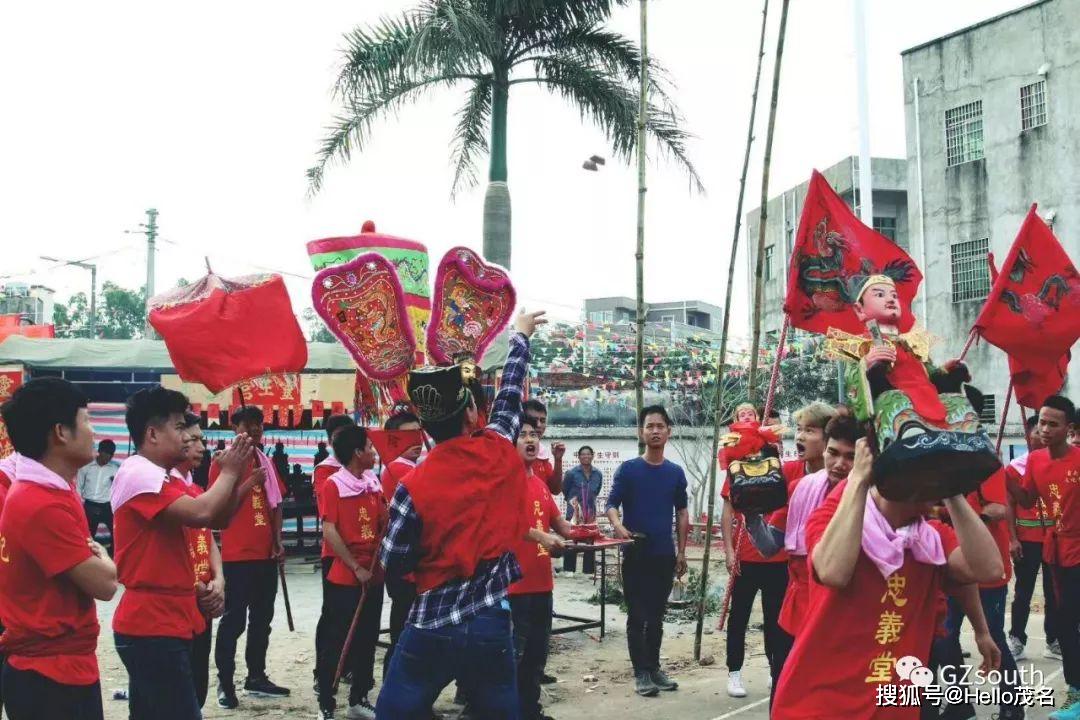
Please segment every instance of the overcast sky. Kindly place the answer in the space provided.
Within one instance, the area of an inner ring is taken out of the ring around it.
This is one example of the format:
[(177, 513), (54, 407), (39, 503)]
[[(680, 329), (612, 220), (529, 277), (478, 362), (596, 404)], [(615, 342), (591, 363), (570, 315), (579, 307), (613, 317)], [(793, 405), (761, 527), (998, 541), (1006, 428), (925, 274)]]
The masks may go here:
[[(135, 234), (148, 206), (158, 208), (161, 232), (156, 275), (157, 291), (203, 274), (203, 255), (209, 255), (216, 271), (227, 276), (271, 269), (311, 277), (304, 245), (310, 239), (355, 233), (369, 217), (382, 231), (422, 241), (431, 251), (433, 269), (446, 248), (459, 243), (480, 249), (483, 186), (450, 200), (451, 167), (447, 149), (463, 89), (440, 92), (376, 127), (372, 145), (349, 165), (329, 171), (322, 193), (308, 200), (305, 176), (333, 107), (329, 96), (344, 31), (411, 7), (410, 0), (322, 0), (317, 3), (190, 0), (184, 3), (55, 1), (4, 4), (0, 12), (0, 212), (1, 276), (56, 288), (60, 300), (89, 285), (86, 271), (54, 267), (37, 256), (98, 257), (99, 278), (136, 288), (145, 282), (145, 239)], [(678, 169), (659, 160), (649, 163), (645, 298), (653, 302), (694, 299), (722, 304), (762, 9), (758, 0), (655, 0), (649, 3), (649, 49), (677, 82), (676, 98), (696, 139), (689, 148), (708, 190), (694, 195)], [(510, 99), (509, 180), (513, 203), (513, 276), (524, 303), (576, 321), (583, 297), (634, 294), (636, 170), (611, 162), (598, 173), (584, 172), (580, 163), (591, 154), (610, 155), (602, 134), (556, 97), (526, 84), (514, 88)], [(857, 151), (851, 0), (794, 0), (789, 17), (774, 149), (770, 197)], [(873, 155), (905, 157), (901, 50), (1024, 4), (1014, 0), (868, 0), (871, 145)], [(758, 126), (744, 212), (758, 205), (762, 149), (780, 0), (772, 0)], [(735, 329), (742, 333), (746, 325), (745, 255), (737, 271)], [(638, 40), (637, 4), (616, 13), (611, 25)], [(310, 280), (286, 276), (297, 313), (310, 304)]]

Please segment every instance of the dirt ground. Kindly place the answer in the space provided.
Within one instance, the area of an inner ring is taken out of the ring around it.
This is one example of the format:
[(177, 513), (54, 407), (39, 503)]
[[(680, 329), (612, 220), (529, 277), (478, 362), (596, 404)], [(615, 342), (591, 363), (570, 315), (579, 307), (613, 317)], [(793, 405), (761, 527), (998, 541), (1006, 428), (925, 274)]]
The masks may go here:
[[(707, 618), (702, 655), (712, 655), (716, 663), (704, 668), (693, 662), (694, 624), (667, 624), (662, 653), (667, 670), (680, 682), (680, 690), (647, 700), (634, 695), (624, 633), (625, 616), (615, 605), (608, 605), (606, 637), (601, 643), (598, 630), (554, 636), (547, 670), (559, 678), (558, 684), (543, 686), (545, 710), (559, 720), (594, 720), (601, 718), (664, 720), (725, 720), (732, 717), (763, 720), (768, 716), (768, 671), (762, 645), (760, 606), (755, 608), (747, 638), (747, 650), (743, 676), (749, 697), (738, 699), (727, 697), (724, 658), (724, 633), (714, 632), (717, 617)], [(257, 718), (315, 717), (317, 706), (311, 685), (314, 662), (314, 631), (321, 599), (320, 579), (313, 565), (291, 560), (288, 566), (288, 581), (296, 631), (288, 632), (283, 602), (279, 593), (270, 645), (267, 674), (277, 683), (292, 688), (292, 696), (283, 702), (240, 697), (241, 707), (235, 711), (219, 710), (214, 699), (215, 682), (211, 668), (211, 691), (203, 717), (210, 719), (250, 720)], [(103, 629), (99, 650), (106, 720), (127, 720), (126, 702), (112, 700), (113, 692), (126, 687), (126, 673), (115, 652), (109, 625), (116, 601), (98, 606)], [(596, 591), (591, 578), (559, 576), (556, 581), (556, 613), (598, 618), (600, 609), (586, 600)], [(1045, 672), (1048, 684), (1061, 689), (1060, 662), (1042, 659), (1041, 598), (1037, 597), (1030, 622), (1029, 663)], [(452, 703), (453, 686), (441, 695), (436, 710), (447, 720), (455, 720), (460, 709)], [(1027, 712), (1030, 720), (1046, 719), (1051, 709), (1038, 709)], [(237, 678), (244, 678), (242, 637), (237, 660)], [(717, 585), (727, 582), (721, 566), (715, 567)], [(978, 718), (990, 718), (996, 708), (981, 708)], [(388, 626), (389, 601), (384, 606), (384, 627)], [(382, 649), (378, 651), (376, 678), (381, 668)], [(339, 691), (339, 702), (345, 702), (347, 690)]]

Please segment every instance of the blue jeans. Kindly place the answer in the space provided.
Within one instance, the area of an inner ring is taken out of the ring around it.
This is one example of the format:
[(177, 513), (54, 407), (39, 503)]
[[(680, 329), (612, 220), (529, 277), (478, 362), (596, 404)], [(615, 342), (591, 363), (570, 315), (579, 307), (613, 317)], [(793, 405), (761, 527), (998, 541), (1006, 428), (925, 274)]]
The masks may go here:
[(116, 649), (129, 675), (129, 702), (130, 720), (202, 720), (200, 705), (196, 693), (191, 664), (192, 641), (169, 637), (137, 637), (114, 633)]
[(503, 600), (502, 606), (486, 609), (463, 623), (434, 629), (421, 629), (408, 623), (399, 639), (377, 702), (377, 717), (398, 720), (430, 720), (432, 706), (443, 689), (455, 678), (470, 703), (471, 712), (481, 720), (519, 720), (511, 615), (508, 604)]

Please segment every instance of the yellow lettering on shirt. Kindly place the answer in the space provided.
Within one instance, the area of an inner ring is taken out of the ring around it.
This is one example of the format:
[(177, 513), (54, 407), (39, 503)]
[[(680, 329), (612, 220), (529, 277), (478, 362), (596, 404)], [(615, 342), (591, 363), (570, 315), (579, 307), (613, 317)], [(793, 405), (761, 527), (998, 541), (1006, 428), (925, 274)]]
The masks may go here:
[(899, 614), (892, 611), (886, 611), (881, 614), (875, 635), (875, 639), (879, 645), (885, 645), (897, 642), (900, 638), (904, 625), (902, 618)]
[(208, 555), (208, 545), (206, 540), (205, 535), (201, 534), (197, 537), (196, 546), (196, 551), (198, 555)]
[(892, 679), (893, 670), (896, 660), (891, 651), (885, 651), (875, 658), (870, 663), (870, 673), (864, 680), (865, 683), (890, 683)]
[(256, 527), (266, 526), (267, 524), (266, 518), (264, 514), (260, 513), (256, 513), (254, 517), (254, 523)]
[(265, 508), (265, 503), (263, 497), (260, 495), (252, 494), (252, 508), (255, 510), (261, 510)]
[(4, 536), (0, 536), (0, 561), (6, 563), (10, 563), (10, 558), (6, 549), (6, 539)]
[(906, 587), (906, 577), (895, 573), (887, 579), (887, 589), (880, 602), (885, 603), (887, 599), (891, 598), (896, 607), (904, 607), (909, 599), (902, 597), (904, 591)]

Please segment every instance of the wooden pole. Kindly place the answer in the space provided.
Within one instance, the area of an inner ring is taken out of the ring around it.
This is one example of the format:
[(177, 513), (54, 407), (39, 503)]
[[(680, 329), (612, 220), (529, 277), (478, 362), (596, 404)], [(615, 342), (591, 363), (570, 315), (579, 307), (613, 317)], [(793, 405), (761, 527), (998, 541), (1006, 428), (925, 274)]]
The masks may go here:
[(716, 369), (716, 394), (714, 400), (714, 431), (712, 447), (712, 460), (708, 479), (706, 537), (699, 591), (694, 649), (694, 659), (700, 661), (705, 609), (708, 586), (709, 566), (715, 506), (715, 492), (721, 423), (724, 419), (720, 417), (723, 404), (723, 389), (729, 324), (731, 311), (733, 284), (747, 175), (754, 130), (758, 94), (763, 59), (769, 0), (764, 0), (758, 56), (740, 186), (735, 215), (734, 230), (728, 272), (721, 336), (721, 344)]
[(1000, 453), (1007, 419), (1007, 416), (1014, 390), (1014, 385), (1011, 379), (1010, 380), (1004, 404), (1002, 411), (1001, 416), (996, 443), (995, 453), (1000, 457)]
[(749, 401), (755, 404), (757, 395), (756, 386), (758, 366), (758, 353), (760, 345), (762, 307), (763, 297), (763, 277), (767, 213), (768, 191), (772, 154), (772, 148), (777, 110), (783, 51), (786, 31), (786, 25), (790, 0), (783, 0), (778, 35), (773, 74), (772, 92), (767, 134), (765, 143), (760, 208), (759, 226), (755, 272), (752, 339), (748, 385)]
[[(636, 321), (635, 374), (635, 392), (636, 414), (638, 419), (644, 406), (644, 376), (643, 357), (645, 322), (644, 291), (644, 261), (646, 177), (646, 132), (648, 108), (648, 58), (647, 35), (647, 0), (640, 0), (641, 64), (637, 132), (638, 188), (637, 211), (637, 229), (635, 258), (636, 268)], [(644, 443), (639, 434), (638, 447), (639, 454), (644, 454)]]
[[(291, 606), (285, 574), (284, 562), (283, 560), (278, 563), (279, 577), (286, 611), (288, 630), (293, 633), (295, 630)], [(298, 522), (302, 522), (302, 518), (298, 518)]]

